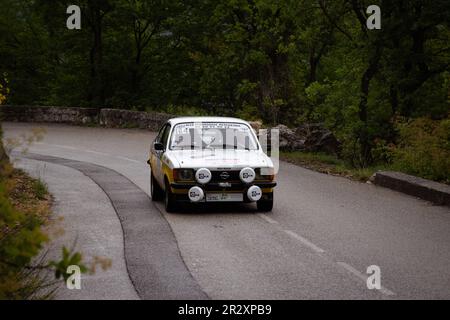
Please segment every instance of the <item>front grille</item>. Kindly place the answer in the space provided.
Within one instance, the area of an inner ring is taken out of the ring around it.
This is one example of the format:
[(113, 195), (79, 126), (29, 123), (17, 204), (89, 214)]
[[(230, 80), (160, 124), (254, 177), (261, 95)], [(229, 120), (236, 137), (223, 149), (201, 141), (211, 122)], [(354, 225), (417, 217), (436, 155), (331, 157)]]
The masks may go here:
[(240, 181), (239, 174), (240, 171), (232, 170), (214, 170), (216, 171), (211, 171), (212, 176), (211, 181), (216, 183), (223, 182), (236, 182)]

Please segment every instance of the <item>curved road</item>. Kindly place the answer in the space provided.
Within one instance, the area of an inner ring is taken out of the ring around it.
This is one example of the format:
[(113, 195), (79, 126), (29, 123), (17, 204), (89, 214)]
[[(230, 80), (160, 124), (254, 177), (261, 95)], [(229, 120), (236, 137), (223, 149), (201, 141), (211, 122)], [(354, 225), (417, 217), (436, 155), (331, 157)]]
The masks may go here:
[[(348, 180), (344, 178), (325, 175), (282, 162), (277, 181), (276, 198), (273, 213), (259, 214), (253, 205), (205, 207), (200, 210), (190, 207), (177, 214), (165, 214), (162, 203), (156, 204), (156, 209), (167, 220), (174, 235), (184, 264), (195, 282), (207, 296), (213, 299), (400, 299), (435, 298), (450, 299), (450, 210), (394, 191)], [(12, 123), (2, 123), (6, 138), (17, 137), (37, 127), (44, 127), (47, 131), (43, 140), (30, 146), (29, 152), (66, 159), (76, 160), (82, 163), (99, 165), (125, 177), (140, 190), (149, 194), (149, 171), (146, 161), (149, 146), (155, 135), (146, 131), (75, 127), (60, 125)], [(366, 285), (366, 269), (372, 265), (380, 266), (382, 289), (369, 290)], [(150, 220), (145, 215), (137, 222), (151, 230)], [(184, 285), (181, 279), (177, 285)], [(141, 254), (145, 257), (145, 249)]]

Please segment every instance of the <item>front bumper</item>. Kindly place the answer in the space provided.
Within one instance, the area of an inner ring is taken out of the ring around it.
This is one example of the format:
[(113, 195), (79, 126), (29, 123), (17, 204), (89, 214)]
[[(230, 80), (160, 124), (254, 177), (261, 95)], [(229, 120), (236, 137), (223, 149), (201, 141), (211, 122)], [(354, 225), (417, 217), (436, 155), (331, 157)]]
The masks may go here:
[(269, 189), (273, 188), (278, 184), (275, 182), (256, 182), (248, 185), (243, 183), (237, 182), (228, 183), (228, 186), (224, 186), (224, 184), (218, 183), (210, 183), (203, 185), (196, 183), (171, 183), (171, 188), (176, 190), (185, 189), (187, 190), (194, 186), (199, 186), (205, 191), (218, 191), (225, 192), (240, 191), (244, 191), (252, 185), (258, 186), (262, 189)]
[(273, 198), (273, 188), (278, 184), (273, 181), (268, 182), (258, 181), (250, 184), (246, 184), (241, 182), (232, 182), (228, 183), (228, 186), (224, 187), (223, 184), (215, 182), (202, 185), (195, 182), (185, 183), (181, 183), (175, 182), (170, 184), (173, 191), (173, 195), (176, 201), (191, 202), (188, 196), (188, 192), (191, 187), (196, 186), (202, 188), (205, 194), (209, 192), (220, 193), (243, 193), (243, 202), (252, 202), (247, 196), (247, 192), (248, 188), (254, 185), (260, 187), (263, 193), (261, 200), (269, 200)]

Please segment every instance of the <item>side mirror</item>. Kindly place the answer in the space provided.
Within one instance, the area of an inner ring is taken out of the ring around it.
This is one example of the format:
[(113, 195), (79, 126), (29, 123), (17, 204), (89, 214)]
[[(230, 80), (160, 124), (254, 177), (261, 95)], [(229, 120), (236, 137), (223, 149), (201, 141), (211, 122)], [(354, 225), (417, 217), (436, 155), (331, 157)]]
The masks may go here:
[(157, 151), (164, 151), (164, 145), (162, 143), (158, 142), (154, 142), (154, 149)]

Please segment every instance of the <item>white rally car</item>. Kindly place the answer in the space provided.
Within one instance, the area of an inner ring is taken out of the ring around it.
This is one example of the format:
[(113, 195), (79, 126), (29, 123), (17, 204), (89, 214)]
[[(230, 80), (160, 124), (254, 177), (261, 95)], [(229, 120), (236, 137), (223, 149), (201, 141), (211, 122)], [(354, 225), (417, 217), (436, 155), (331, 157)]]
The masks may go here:
[(273, 189), (276, 185), (274, 167), (270, 158), (264, 153), (254, 131), (248, 123), (240, 119), (220, 117), (181, 117), (168, 120), (161, 128), (151, 147), (148, 163), (151, 168), (150, 188), (152, 200), (156, 201), (164, 199), (166, 212), (174, 212), (182, 202), (198, 203), (207, 202), (256, 202), (259, 211), (271, 211), (273, 206)]

